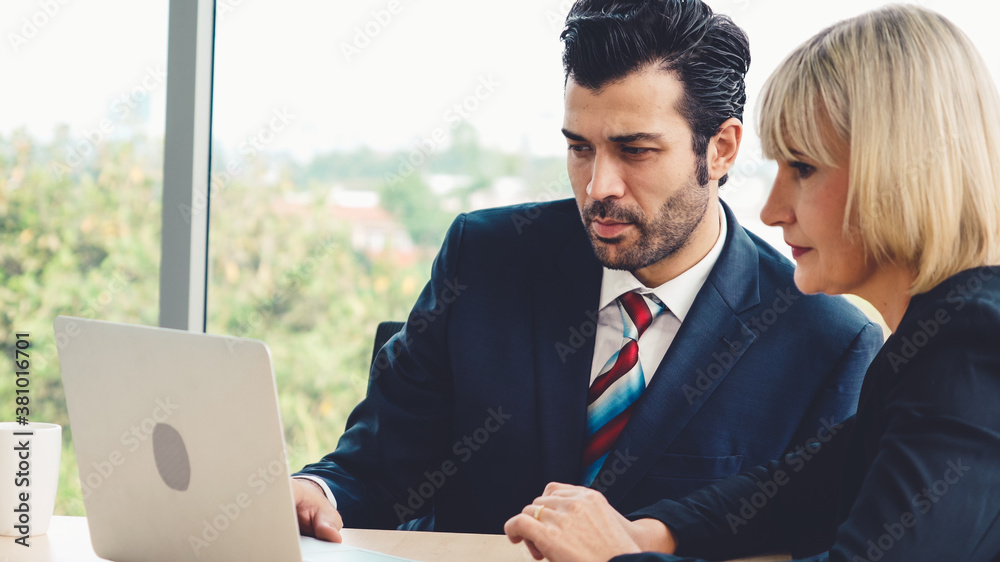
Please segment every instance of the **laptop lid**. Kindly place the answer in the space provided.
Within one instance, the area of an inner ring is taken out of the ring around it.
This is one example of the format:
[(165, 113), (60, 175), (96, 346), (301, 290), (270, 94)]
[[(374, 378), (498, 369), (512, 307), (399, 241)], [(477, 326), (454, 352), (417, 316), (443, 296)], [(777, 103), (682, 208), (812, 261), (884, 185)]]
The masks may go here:
[(111, 560), (179, 561), (248, 560), (297, 562), (301, 561), (297, 526), (269, 348), (259, 341), (60, 316), (54, 322), (66, 400), (94, 553)]

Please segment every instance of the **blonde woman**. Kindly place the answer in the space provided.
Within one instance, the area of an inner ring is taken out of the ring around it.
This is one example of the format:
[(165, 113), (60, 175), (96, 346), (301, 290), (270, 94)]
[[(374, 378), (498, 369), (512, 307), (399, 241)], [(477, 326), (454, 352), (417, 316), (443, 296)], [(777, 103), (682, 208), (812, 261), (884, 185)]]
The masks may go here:
[(765, 86), (759, 112), (764, 152), (779, 163), (779, 171), (761, 219), (782, 228), (796, 260), (795, 282), (804, 293), (857, 294), (875, 305), (893, 332), (867, 371), (856, 416), (811, 438), (798, 452), (676, 501), (664, 501), (623, 518), (594, 490), (553, 483), (505, 527), (512, 542), (526, 541), (533, 554), (556, 560), (656, 560), (725, 559), (770, 552), (789, 552), (797, 558), (861, 561), (984, 561), (1000, 559), (1000, 267), (1000, 205), (1000, 98), (980, 56), (967, 37), (943, 16), (916, 6), (890, 6), (836, 24), (803, 44), (780, 65)]

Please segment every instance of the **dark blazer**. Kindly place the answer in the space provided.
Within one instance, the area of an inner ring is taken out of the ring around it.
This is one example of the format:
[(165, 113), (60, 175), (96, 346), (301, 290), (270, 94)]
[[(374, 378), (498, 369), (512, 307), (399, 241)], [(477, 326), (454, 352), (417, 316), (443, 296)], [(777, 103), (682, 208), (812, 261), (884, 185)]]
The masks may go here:
[[(435, 531), (501, 533), (504, 522), (540, 494), (549, 481), (580, 483), (588, 391), (602, 273), (572, 199), (479, 211), (456, 219), (433, 266), (431, 279), (416, 302), (405, 328), (384, 346), (373, 365), (367, 397), (354, 410), (336, 450), (301, 471), (327, 480), (347, 527), (391, 528), (433, 511)], [(728, 233), (723, 252), (708, 278), (596, 482), (613, 506), (626, 513), (663, 498), (678, 498), (698, 488), (780, 455), (791, 445), (854, 412), (863, 371), (882, 341), (881, 329), (840, 298), (800, 295), (792, 284), (793, 265), (739, 225), (727, 207)]]
[(693, 560), (694, 556), (715, 559), (782, 551), (816, 560), (853, 561), (987, 561), (1000, 559), (1000, 297), (1000, 267), (966, 270), (911, 301), (895, 333), (888, 339), (865, 375), (858, 413), (836, 430), (820, 436), (807, 455), (789, 456), (688, 496), (680, 501), (664, 501), (629, 517), (655, 517), (674, 530), (682, 557), (662, 555), (622, 556), (614, 560)]

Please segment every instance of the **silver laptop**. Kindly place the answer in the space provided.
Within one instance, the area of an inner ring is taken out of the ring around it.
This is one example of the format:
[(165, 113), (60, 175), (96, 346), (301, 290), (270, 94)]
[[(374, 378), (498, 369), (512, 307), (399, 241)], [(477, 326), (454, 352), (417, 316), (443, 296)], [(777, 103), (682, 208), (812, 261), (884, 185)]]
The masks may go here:
[(269, 348), (260, 341), (59, 316), (54, 320), (64, 388), (93, 549), (98, 556), (119, 562), (144, 561), (303, 561), (371, 562), (403, 559), (299, 536)]

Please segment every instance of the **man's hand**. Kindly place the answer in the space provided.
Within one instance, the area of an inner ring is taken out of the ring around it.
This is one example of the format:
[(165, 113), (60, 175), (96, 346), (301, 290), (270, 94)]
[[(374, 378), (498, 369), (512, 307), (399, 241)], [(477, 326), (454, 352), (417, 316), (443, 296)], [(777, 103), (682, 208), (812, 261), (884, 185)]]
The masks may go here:
[[(553, 562), (604, 561), (622, 554), (639, 552), (654, 545), (654, 539), (650, 534), (653, 530), (645, 522), (638, 525), (626, 519), (610, 506), (604, 496), (593, 489), (550, 482), (543, 494), (505, 524), (505, 532), (512, 543), (525, 541), (532, 555), (537, 559), (547, 558)], [(661, 523), (657, 522), (665, 533), (670, 534)]]
[(343, 526), (342, 518), (326, 497), (321, 487), (316, 483), (306, 479), (292, 478), (291, 482), (297, 515), (300, 534), (329, 542), (342, 543), (342, 537), (339, 531)]

